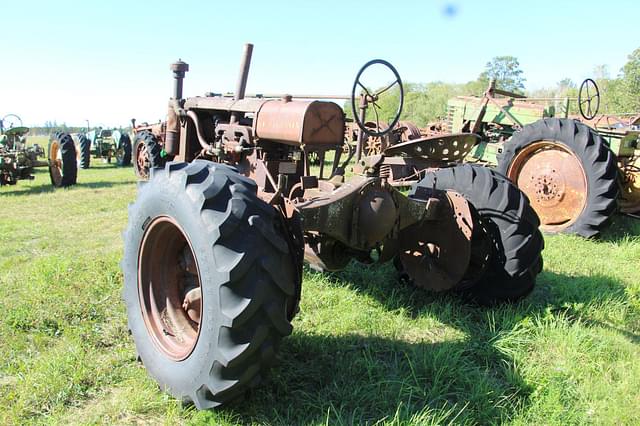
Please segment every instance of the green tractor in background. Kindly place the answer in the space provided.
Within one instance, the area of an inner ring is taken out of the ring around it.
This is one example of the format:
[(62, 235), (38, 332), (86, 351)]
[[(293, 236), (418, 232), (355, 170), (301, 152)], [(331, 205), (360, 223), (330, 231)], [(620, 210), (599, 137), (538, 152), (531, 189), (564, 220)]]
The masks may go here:
[(131, 165), (132, 145), (129, 135), (116, 129), (106, 129), (98, 127), (83, 133), (73, 135), (76, 146), (78, 167), (85, 169), (89, 168), (92, 156), (106, 163), (110, 163), (114, 158), (117, 165), (123, 167)]
[[(549, 233), (572, 233), (587, 237), (596, 236), (619, 208), (622, 213), (632, 214), (640, 211), (640, 116), (625, 116), (597, 115), (600, 102), (599, 90), (593, 80), (587, 79), (581, 84), (578, 98), (532, 98), (498, 89), (492, 80), (482, 97), (463, 96), (449, 99), (446, 118), (437, 125), (422, 131), (423, 139), (432, 139), (430, 155), (446, 161), (480, 163), (494, 168), (515, 183), (529, 198), (541, 221), (541, 229)], [(398, 166), (393, 170), (395, 185), (405, 185), (419, 179), (423, 170), (411, 170)], [(580, 115), (569, 115), (569, 104), (577, 100)], [(461, 144), (461, 135), (475, 135), (475, 142), (467, 140)]]
[(67, 133), (57, 132), (51, 135), (47, 151), (48, 161), (41, 161), (37, 158), (45, 155), (44, 149), (36, 144), (29, 146), (26, 139), (26, 135), (29, 131), (28, 127), (23, 126), (22, 120), (16, 114), (9, 114), (0, 119), (0, 186), (7, 185), (15, 185), (17, 181), (25, 179), (30, 180), (34, 179), (34, 167), (48, 167), (52, 184), (56, 187), (66, 187), (76, 183), (77, 174), (76, 153), (74, 143)]

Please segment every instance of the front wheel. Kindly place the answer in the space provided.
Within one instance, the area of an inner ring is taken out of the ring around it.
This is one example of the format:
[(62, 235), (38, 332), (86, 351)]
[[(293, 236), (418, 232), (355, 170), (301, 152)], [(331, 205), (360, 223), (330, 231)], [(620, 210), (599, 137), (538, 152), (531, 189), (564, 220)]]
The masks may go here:
[(464, 275), (454, 289), (465, 293), (478, 302), (484, 304), (507, 301), (514, 301), (527, 295), (534, 288), (536, 275), (542, 270), (542, 261), (541, 252), (544, 246), (542, 235), (538, 229), (539, 220), (524, 194), (504, 177), (485, 167), (468, 164), (428, 172), (424, 178), (412, 188), (409, 197), (421, 200), (421, 195), (431, 189), (456, 191), (470, 203), (473, 222), (470, 262)]
[(151, 180), (140, 188), (137, 201), (130, 207), (128, 227), (124, 235), (124, 258), (122, 264), (125, 284), (124, 293), (129, 325), (138, 353), (148, 372), (161, 386), (177, 398), (192, 402), (200, 409), (213, 407), (236, 398), (258, 381), (274, 360), (280, 340), (292, 332), (291, 319), (297, 299), (296, 287), (301, 269), (295, 264), (279, 212), (257, 197), (255, 183), (239, 174), (231, 167), (196, 159), (193, 163), (168, 163), (164, 169), (155, 169)]
[(164, 157), (162, 157), (162, 146), (157, 137), (152, 133), (148, 131), (142, 131), (136, 134), (133, 149), (133, 159), (134, 171), (137, 177), (142, 180), (148, 180), (150, 175), (150, 170), (163, 167), (166, 161)]

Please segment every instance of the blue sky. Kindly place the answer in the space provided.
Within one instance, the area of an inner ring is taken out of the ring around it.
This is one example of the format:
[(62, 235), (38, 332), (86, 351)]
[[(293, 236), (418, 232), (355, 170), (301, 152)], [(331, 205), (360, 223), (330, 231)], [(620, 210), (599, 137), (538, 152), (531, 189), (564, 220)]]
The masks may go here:
[(362, 64), (373, 58), (383, 58), (394, 64), (405, 82), (464, 82), (474, 79), (493, 56), (514, 55), (520, 60), (528, 90), (552, 85), (566, 76), (577, 82), (591, 75), (595, 65), (606, 64), (614, 77), (632, 51), (640, 46), (638, 27), (640, 1), (469, 1), (294, 1), (166, 1), (146, 2), (124, 1), (21, 1), (5, 1), (0, 8), (0, 59), (0, 114), (17, 113), (29, 125), (38, 125), (47, 120), (81, 126), (85, 119), (106, 125), (126, 125), (131, 117), (152, 122), (163, 117), (172, 83), (169, 64), (180, 57), (192, 67), (185, 81), (185, 95), (190, 96), (210, 91), (233, 91), (243, 44), (249, 41), (255, 45), (247, 92), (344, 94), (350, 91), (353, 78)]

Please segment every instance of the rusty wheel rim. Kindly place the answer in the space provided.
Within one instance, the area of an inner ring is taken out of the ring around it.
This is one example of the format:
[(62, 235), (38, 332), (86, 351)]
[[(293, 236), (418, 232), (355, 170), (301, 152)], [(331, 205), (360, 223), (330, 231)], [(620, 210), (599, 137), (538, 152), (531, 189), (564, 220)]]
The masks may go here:
[(147, 147), (144, 143), (140, 142), (137, 146), (136, 159), (136, 163), (139, 175), (143, 178), (148, 178), (149, 174), (149, 160)]
[(531, 144), (519, 151), (514, 158), (507, 172), (507, 176), (529, 197), (532, 206), (540, 218), (542, 229), (547, 232), (559, 232), (568, 227), (575, 222), (585, 208), (587, 200), (587, 181), (585, 172), (580, 160), (570, 149), (563, 144), (556, 141), (543, 140)]
[(139, 253), (138, 264), (138, 283), (139, 299), (146, 329), (156, 347), (169, 358), (175, 361), (184, 360), (191, 354), (199, 338), (202, 307), (202, 296), (199, 272), (192, 247), (184, 232), (174, 219), (166, 216), (160, 216), (151, 221), (144, 233)]
[(60, 186), (62, 181), (62, 161), (60, 147), (59, 142), (55, 141), (50, 144), (49, 152), (50, 166), (50, 173), (55, 186)]

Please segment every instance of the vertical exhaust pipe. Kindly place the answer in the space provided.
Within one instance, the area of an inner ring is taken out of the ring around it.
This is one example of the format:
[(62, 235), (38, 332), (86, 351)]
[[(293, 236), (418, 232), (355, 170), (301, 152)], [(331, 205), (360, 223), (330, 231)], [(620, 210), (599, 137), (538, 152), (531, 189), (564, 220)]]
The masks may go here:
[[(248, 43), (244, 45), (244, 49), (240, 66), (240, 73), (237, 81), (236, 88), (234, 95), (234, 100), (239, 100), (244, 99), (250, 66), (253, 48), (253, 44)], [(233, 112), (229, 123), (236, 123), (241, 119), (243, 114), (239, 112)]]
[(179, 151), (180, 125), (175, 108), (176, 103), (183, 97), (183, 82), (185, 75), (185, 73), (189, 71), (189, 65), (179, 59), (176, 63), (171, 64), (170, 68), (173, 73), (174, 81), (172, 97), (169, 103), (164, 149), (164, 151), (170, 155), (177, 155)]

